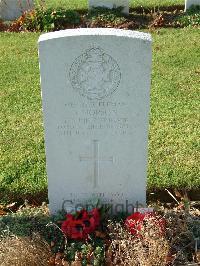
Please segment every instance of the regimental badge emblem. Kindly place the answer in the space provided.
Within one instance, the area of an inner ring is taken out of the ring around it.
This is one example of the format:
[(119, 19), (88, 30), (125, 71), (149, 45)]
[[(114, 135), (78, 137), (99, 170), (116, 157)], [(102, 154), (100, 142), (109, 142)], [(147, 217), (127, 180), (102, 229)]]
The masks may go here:
[(104, 52), (102, 48), (96, 47), (98, 48), (93, 48), (86, 50), (83, 54), (76, 58), (71, 67), (69, 75), (72, 86), (79, 94), (91, 100), (100, 100), (105, 98), (115, 92), (119, 86), (121, 79), (121, 72), (119, 67), (116, 61), (109, 55)]

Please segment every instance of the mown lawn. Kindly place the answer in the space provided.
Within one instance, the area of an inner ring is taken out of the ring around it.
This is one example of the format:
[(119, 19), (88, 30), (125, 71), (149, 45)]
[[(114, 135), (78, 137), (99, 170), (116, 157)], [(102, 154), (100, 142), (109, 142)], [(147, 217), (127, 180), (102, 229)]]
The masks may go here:
[(45, 157), (44, 154), (44, 145), (41, 112), (41, 106), (38, 63), (37, 52), (37, 44), (38, 34), (22, 34), (2, 33), (0, 36), (0, 82), (1, 104), (1, 156), (0, 179), (3, 196), (5, 196), (7, 191), (24, 193), (28, 192), (32, 193), (46, 188)]
[[(151, 112), (149, 146), (149, 160), (148, 185), (149, 189), (174, 187), (181, 188), (195, 188), (200, 187), (199, 169), (200, 163), (200, 157), (198, 137), (199, 127), (199, 81), (200, 69), (198, 56), (200, 47), (199, 40), (199, 30), (194, 28), (185, 29), (162, 29), (152, 33), (154, 39), (152, 84), (151, 97)], [(28, 194), (34, 195), (47, 190), (42, 118), (37, 45), (38, 33), (0, 33), (0, 89), (1, 99), (0, 106), (1, 114), (0, 127), (1, 131), (0, 140), (1, 153), (0, 158), (0, 197), (2, 201), (8, 199), (12, 193), (13, 197)]]
[[(184, 0), (131, 0), (130, 3), (130, 7), (132, 8), (141, 6), (150, 7), (172, 6), (175, 5), (184, 5)], [(73, 0), (75, 1), (67, 0), (47, 0), (45, 1), (47, 5), (47, 6), (52, 7), (59, 7), (57, 6), (66, 7), (72, 9), (87, 9), (88, 7), (88, 0)]]

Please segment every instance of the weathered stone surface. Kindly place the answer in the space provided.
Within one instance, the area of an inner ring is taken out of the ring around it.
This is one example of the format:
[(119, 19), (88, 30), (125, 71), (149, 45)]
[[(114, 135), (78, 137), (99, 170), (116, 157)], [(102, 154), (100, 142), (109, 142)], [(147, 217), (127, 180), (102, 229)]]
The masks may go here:
[(14, 20), (21, 16), (23, 12), (32, 9), (34, 6), (34, 1), (32, 0), (0, 0), (0, 19), (5, 20)]
[(139, 32), (110, 29), (76, 29), (44, 34), (39, 38), (39, 50), (45, 134), (49, 196), (50, 208), (53, 213), (62, 208), (69, 210), (77, 208), (77, 204), (83, 204), (89, 199), (98, 199), (113, 206), (113, 212), (129, 209), (138, 202), (145, 205), (146, 195), (148, 120), (150, 95), (151, 57), (151, 38), (149, 34)]

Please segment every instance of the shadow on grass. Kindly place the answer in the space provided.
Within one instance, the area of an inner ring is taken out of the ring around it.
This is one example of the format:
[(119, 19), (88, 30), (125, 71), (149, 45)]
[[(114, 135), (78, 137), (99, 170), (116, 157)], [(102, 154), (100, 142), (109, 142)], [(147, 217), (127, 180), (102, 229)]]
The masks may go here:
[[(173, 5), (169, 6), (141, 6), (131, 7), (129, 8), (129, 12), (130, 14), (134, 12), (141, 14), (145, 12), (146, 14), (154, 12), (161, 11), (174, 12), (175, 10), (182, 11), (184, 10), (185, 6), (183, 5)], [(87, 9), (69, 9), (75, 12), (77, 12), (81, 14), (85, 14), (89, 12), (91, 12)], [(102, 8), (98, 8), (101, 9), (108, 10), (110, 9)], [(124, 16), (126, 16), (125, 14)], [(129, 16), (128, 14), (127, 16)]]
[[(24, 202), (28, 202), (28, 204), (35, 206), (41, 206), (44, 202), (48, 204), (48, 191), (46, 188), (45, 190), (35, 193), (31, 193), (23, 194), (15, 193), (8, 191), (1, 191), (0, 189), (0, 204), (5, 203), (10, 204), (15, 202), (16, 204), (16, 209), (20, 206), (24, 204)], [(147, 202), (153, 202), (170, 203), (174, 202), (174, 201), (170, 195), (169, 195), (165, 189), (147, 189)], [(190, 201), (200, 201), (200, 188), (197, 188), (189, 190), (182, 189), (178, 189), (179, 193), (183, 195), (187, 194)], [(175, 194), (174, 189), (175, 188), (169, 188), (168, 190), (173, 194)]]
[(155, 7), (149, 6), (150, 7), (146, 6), (145, 7), (141, 6), (137, 6), (133, 8), (130, 8), (130, 13), (134, 12), (139, 13), (140, 13), (140, 14), (144, 12), (148, 14), (148, 13), (152, 13), (152, 11), (156, 12), (161, 11), (171, 12), (178, 11), (183, 11), (185, 7), (183, 6), (185, 5), (173, 5), (171, 6), (153, 6)]
[[(165, 11), (172, 12), (176, 10), (184, 10), (185, 6), (183, 5), (179, 5), (163, 6), (155, 5), (157, 6), (140, 6), (130, 7), (129, 9), (129, 13), (135, 12), (138, 13), (143, 13), (143, 12), (147, 13), (151, 13), (153, 11)], [(87, 9), (69, 9), (76, 12), (77, 12), (81, 14), (85, 14), (89, 12), (89, 10)], [(107, 8), (103, 8), (101, 9), (105, 9)], [(61, 6), (60, 8), (62, 8)]]
[(26, 200), (29, 204), (36, 206), (39, 206), (44, 202), (48, 203), (48, 193), (47, 189), (45, 189), (42, 191), (37, 192), (35, 193), (31, 193), (21, 194), (18, 192), (12, 192), (8, 190), (4, 189), (0, 189), (0, 204), (3, 203), (7, 203), (7, 204), (15, 202), (17, 206), (23, 205)]
[[(165, 189), (151, 189), (147, 190), (147, 201), (150, 202), (155, 202), (170, 203), (175, 202), (171, 196), (169, 195)], [(200, 201), (200, 188), (197, 188), (189, 190), (182, 189), (178, 189), (179, 194), (183, 195), (187, 195), (190, 201)], [(168, 190), (174, 195), (177, 194), (174, 192), (174, 188), (169, 188)]]
[[(113, 9), (112, 10), (105, 8), (101, 7), (95, 8), (92, 10), (83, 9), (79, 10), (73, 10), (74, 12), (78, 12), (81, 16), (87, 18), (85, 23), (83, 18), (78, 26), (85, 27), (113, 27), (121, 29), (129, 29), (131, 30), (155, 27), (177, 27), (176, 20), (183, 15), (184, 5), (173, 5), (171, 6), (144, 6), (146, 7), (141, 6), (137, 6), (130, 9), (129, 15), (123, 14), (121, 12), (121, 8)], [(121, 19), (121, 22), (117, 19)]]

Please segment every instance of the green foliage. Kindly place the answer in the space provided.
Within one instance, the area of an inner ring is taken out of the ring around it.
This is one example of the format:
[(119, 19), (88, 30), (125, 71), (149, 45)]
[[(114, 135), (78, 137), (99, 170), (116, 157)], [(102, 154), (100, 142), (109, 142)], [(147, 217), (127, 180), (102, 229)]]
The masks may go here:
[(44, 212), (44, 208), (42, 207), (40, 208), (24, 208), (16, 213), (12, 213), (5, 216), (0, 217), (0, 233), (5, 235), (6, 233), (9, 235), (15, 235), (19, 237), (26, 236), (32, 236), (33, 233), (39, 233), (48, 240), (48, 235), (51, 236), (50, 231), (47, 231), (46, 226), (49, 221), (50, 221), (50, 217)]
[(200, 26), (200, 6), (193, 6), (186, 12), (187, 13), (183, 15), (178, 19), (178, 23), (183, 27), (194, 26), (192, 27), (199, 26)]
[(64, 221), (64, 216), (61, 212), (53, 216), (49, 216), (47, 208), (44, 204), (43, 206), (35, 208), (27, 206), (22, 208), (15, 213), (11, 213), (4, 216), (0, 217), (0, 237), (6, 237), (4, 236), (14, 235), (18, 237), (26, 237), (24, 236), (32, 237), (34, 233), (39, 233), (49, 244), (53, 241), (55, 244), (52, 251), (58, 252), (61, 248), (64, 249), (65, 239), (63, 234), (58, 225), (60, 221)]
[(82, 261), (82, 265), (88, 265), (88, 260), (91, 255), (92, 265), (94, 265), (99, 266), (104, 265), (105, 255), (105, 245), (103, 240), (96, 238), (95, 237), (94, 241), (84, 242), (84, 243), (80, 241), (68, 241), (68, 243), (66, 243), (64, 250), (64, 256), (66, 261), (71, 262), (75, 261), (76, 257), (76, 254), (79, 253), (81, 254)]
[(199, 238), (200, 236), (200, 219), (197, 219), (191, 222), (189, 220), (189, 229), (192, 233), (194, 237), (195, 238)]
[(80, 16), (76, 11), (68, 10), (61, 8), (55, 8), (57, 9), (49, 8), (45, 9), (47, 8), (38, 7), (33, 11), (26, 13), (25, 13), (23, 22), (22, 23), (22, 29), (30, 31), (43, 31), (47, 32), (50, 31), (61, 30), (66, 28), (70, 26), (78, 24), (80, 21)]
[(200, 12), (200, 6), (198, 5), (193, 5), (188, 9), (187, 14), (191, 14), (198, 13)]
[(93, 24), (102, 25), (107, 25), (112, 24), (113, 27), (118, 24), (125, 22), (126, 20), (124, 16), (121, 11), (122, 11), (122, 9), (121, 7), (113, 9), (109, 9), (101, 7), (97, 7), (99, 8), (94, 8), (89, 12), (88, 17), (92, 22)]

